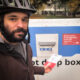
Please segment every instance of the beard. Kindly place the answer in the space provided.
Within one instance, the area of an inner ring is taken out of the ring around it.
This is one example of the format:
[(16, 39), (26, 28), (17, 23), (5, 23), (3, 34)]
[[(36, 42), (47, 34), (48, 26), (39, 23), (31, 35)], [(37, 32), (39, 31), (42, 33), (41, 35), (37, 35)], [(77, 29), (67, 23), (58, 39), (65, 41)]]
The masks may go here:
[[(2, 26), (1, 28), (1, 32), (3, 36), (4, 36), (7, 41), (12, 42), (20, 42), (24, 40), (26, 35), (27, 35), (28, 32), (29, 31), (22, 28), (19, 28), (11, 32), (9, 30), (7, 27), (6, 25), (6, 27)], [(22, 32), (24, 34), (18, 34), (19, 37), (16, 37), (15, 34), (19, 32)]]

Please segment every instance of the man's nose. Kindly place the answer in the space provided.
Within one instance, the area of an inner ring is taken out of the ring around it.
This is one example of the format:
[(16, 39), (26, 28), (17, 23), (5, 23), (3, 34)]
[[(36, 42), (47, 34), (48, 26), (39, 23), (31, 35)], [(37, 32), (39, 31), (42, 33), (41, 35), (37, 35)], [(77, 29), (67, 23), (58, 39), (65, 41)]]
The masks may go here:
[(23, 27), (23, 23), (22, 20), (19, 20), (17, 24), (18, 27)]

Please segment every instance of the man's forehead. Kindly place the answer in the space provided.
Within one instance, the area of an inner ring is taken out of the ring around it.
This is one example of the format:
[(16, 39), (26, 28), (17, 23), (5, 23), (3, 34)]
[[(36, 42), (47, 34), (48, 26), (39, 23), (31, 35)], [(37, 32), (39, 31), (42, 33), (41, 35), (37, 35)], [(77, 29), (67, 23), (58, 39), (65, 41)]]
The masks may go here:
[(5, 16), (12, 17), (28, 17), (28, 14), (27, 13), (19, 12), (10, 12), (12, 13), (5, 14)]

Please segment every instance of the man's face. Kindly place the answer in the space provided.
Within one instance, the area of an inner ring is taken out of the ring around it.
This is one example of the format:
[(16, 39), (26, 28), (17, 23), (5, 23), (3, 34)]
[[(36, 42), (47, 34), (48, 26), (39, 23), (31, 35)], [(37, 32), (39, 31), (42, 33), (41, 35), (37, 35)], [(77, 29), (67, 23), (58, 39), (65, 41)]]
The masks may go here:
[(13, 13), (9, 13), (4, 16), (4, 25), (3, 30), (4, 34), (3, 35), (6, 39), (7, 40), (10, 42), (21, 42), (25, 37), (27, 33), (28, 27), (28, 22), (29, 18), (27, 14), (19, 12), (11, 12)]

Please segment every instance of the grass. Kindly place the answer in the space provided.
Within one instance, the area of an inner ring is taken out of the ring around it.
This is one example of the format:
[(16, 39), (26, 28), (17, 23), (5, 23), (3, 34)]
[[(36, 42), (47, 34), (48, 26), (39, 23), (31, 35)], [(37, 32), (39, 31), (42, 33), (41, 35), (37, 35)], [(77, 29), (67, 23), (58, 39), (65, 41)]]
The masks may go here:
[[(33, 15), (29, 18), (34, 19), (51, 19), (64, 18), (72, 18), (74, 17), (66, 16), (60, 16), (48, 15)], [(76, 18), (80, 18), (80, 17), (76, 17)]]

